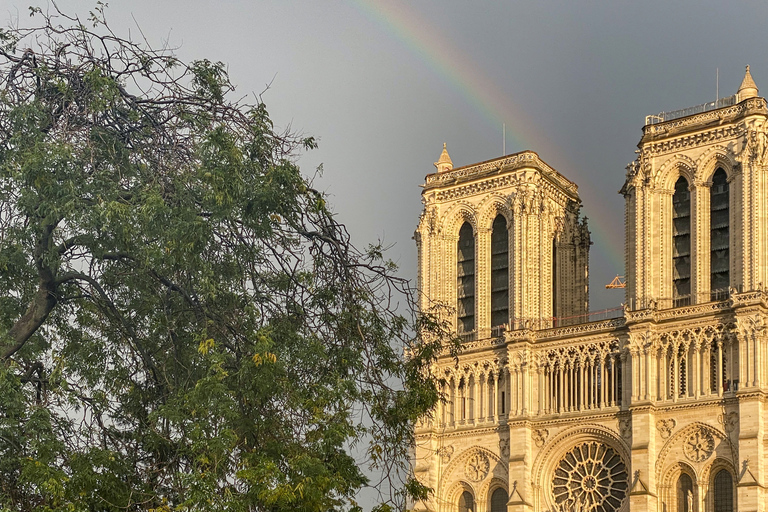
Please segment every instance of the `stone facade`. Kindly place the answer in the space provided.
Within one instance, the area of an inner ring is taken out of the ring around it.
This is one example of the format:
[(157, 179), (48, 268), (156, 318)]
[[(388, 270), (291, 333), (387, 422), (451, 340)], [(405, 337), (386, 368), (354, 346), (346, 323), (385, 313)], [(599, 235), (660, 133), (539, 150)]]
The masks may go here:
[(438, 304), (448, 305), (464, 348), (458, 357), (441, 356), (433, 371), (443, 382), (446, 401), (416, 427), (415, 476), (435, 491), (430, 501), (415, 504), (420, 511), (619, 512), (768, 512), (766, 485), (768, 358), (765, 327), (768, 311), (768, 143), (768, 103), (760, 97), (748, 70), (737, 94), (710, 105), (647, 117), (636, 160), (628, 166), (624, 187), (626, 239), (626, 294), (624, 307), (597, 317), (588, 313), (588, 251), (591, 240), (586, 220), (581, 218), (578, 188), (530, 150), (454, 170), (445, 147), (434, 174), (428, 175), (422, 193), (424, 208), (416, 234), (423, 310)]

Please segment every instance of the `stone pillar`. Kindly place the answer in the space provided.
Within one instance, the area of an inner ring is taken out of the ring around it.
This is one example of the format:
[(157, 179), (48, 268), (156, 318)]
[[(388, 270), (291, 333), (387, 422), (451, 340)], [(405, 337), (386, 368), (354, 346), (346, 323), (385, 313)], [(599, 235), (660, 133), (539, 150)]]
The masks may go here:
[(491, 321), (490, 303), (491, 289), (491, 252), (490, 248), (491, 238), (491, 229), (488, 227), (481, 227), (477, 228), (476, 241), (475, 310), (475, 327), (478, 333), (478, 339), (482, 339), (490, 335)]

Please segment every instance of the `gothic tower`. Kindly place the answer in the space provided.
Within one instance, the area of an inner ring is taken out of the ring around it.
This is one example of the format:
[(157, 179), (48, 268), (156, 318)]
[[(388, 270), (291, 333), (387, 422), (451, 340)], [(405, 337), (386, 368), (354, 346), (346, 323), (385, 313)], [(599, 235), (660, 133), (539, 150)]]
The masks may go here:
[(635, 161), (628, 166), (625, 184), (626, 303), (599, 318), (588, 313), (588, 254), (590, 238), (576, 186), (529, 151), (455, 169), (445, 147), (422, 191), (424, 209), (416, 232), (422, 309), (439, 304), (464, 344), (457, 358), (445, 352), (432, 369), (441, 382), (445, 401), (416, 427), (415, 476), (435, 491), (429, 500), (415, 504), (416, 509), (444, 512), (768, 512), (767, 456), (768, 346), (765, 329), (768, 306), (768, 154), (768, 108), (748, 70), (736, 95), (692, 108), (647, 117)]

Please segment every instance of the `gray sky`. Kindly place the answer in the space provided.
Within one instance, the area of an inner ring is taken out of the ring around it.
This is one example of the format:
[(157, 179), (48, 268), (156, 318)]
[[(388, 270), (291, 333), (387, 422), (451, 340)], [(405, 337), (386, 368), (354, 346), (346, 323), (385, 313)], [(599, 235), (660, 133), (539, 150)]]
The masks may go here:
[[(260, 93), (271, 83), (263, 97), (276, 124), (320, 138), (320, 148), (300, 157), (302, 167), (308, 175), (322, 162), (325, 172), (319, 183), (360, 248), (379, 239), (395, 246), (388, 252), (406, 277), (415, 278), (416, 254), (412, 236), (421, 208), (419, 187), (446, 142), (455, 167), (502, 155), (502, 123), (507, 123), (507, 153), (530, 149), (578, 185), (595, 243), (591, 250), (591, 306), (593, 310), (617, 305), (624, 299), (621, 291), (606, 291), (603, 286), (623, 270), (623, 200), (617, 193), (623, 183), (626, 164), (633, 159), (645, 115), (691, 106), (715, 99), (718, 67), (721, 97), (735, 93), (748, 63), (757, 84), (768, 89), (768, 54), (765, 43), (768, 2), (656, 1), (485, 2), (462, 0), (313, 0), (207, 1), (111, 0), (106, 16), (116, 31), (138, 36), (137, 23), (153, 46), (168, 41), (184, 60), (203, 58), (225, 62), (240, 94)], [(27, 18), (27, 5), (2, 0), (0, 12), (8, 21), (17, 16)], [(95, 2), (62, 0), (58, 5), (85, 18)]]

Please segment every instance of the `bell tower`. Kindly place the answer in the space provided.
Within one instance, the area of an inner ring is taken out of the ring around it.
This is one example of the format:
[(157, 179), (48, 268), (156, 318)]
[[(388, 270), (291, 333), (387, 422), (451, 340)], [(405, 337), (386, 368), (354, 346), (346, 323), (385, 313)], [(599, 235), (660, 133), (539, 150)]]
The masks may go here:
[(765, 198), (768, 191), (768, 145), (766, 141), (768, 125), (768, 107), (764, 98), (758, 97), (758, 90), (747, 65), (745, 76), (736, 94), (703, 105), (647, 117), (636, 160), (627, 167), (626, 182), (621, 191), (626, 200), (626, 299), (630, 309), (642, 309), (654, 304), (658, 307), (675, 307), (709, 302), (727, 296), (732, 288), (739, 291), (756, 290), (768, 283), (768, 213)]
[(456, 309), (455, 323), (458, 333), (477, 339), (488, 338), (491, 329), (528, 327), (533, 328), (551, 327), (560, 317), (569, 319), (586, 313), (588, 309), (588, 250), (591, 242), (586, 220), (579, 217), (580, 201), (576, 186), (540, 159), (536, 153), (527, 151), (460, 168), (454, 168), (445, 146), (436, 165), (437, 172), (427, 176), (422, 195), (424, 209), (415, 235), (419, 253), (419, 278), (425, 301), (437, 301)]

